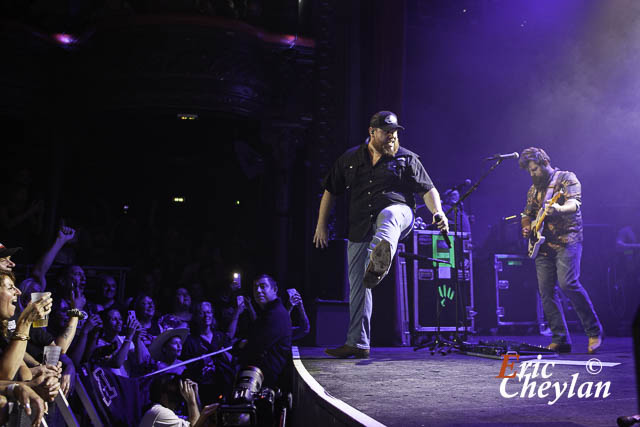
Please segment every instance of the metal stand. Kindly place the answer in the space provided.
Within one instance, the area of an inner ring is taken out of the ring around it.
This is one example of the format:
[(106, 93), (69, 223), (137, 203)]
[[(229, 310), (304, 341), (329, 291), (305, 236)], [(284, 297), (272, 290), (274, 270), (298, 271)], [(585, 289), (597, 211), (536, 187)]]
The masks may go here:
[[(445, 213), (448, 218), (453, 211), (454, 217), (454, 224), (455, 228), (454, 235), (454, 240), (455, 262), (453, 266), (454, 281), (456, 290), (456, 327), (453, 344), (452, 346), (458, 348), (462, 345), (466, 344), (464, 340), (468, 337), (467, 321), (464, 322), (464, 339), (460, 338), (458, 329), (459, 325), (457, 299), (459, 292), (459, 271), (464, 271), (464, 267), (460, 270), (459, 264), (463, 259), (462, 252), (463, 240), (463, 235), (458, 226), (458, 215), (462, 216), (462, 202), (473, 193), (484, 179), (496, 168), (501, 164), (504, 158), (498, 158), (496, 162), (461, 196), (459, 200), (454, 203)], [(438, 315), (438, 324), (439, 322), (439, 313)], [(465, 306), (463, 300), (463, 307)]]
[[(414, 352), (423, 348), (429, 348), (432, 355), (439, 351), (443, 356), (451, 352), (455, 345), (455, 343), (444, 339), (440, 335), (440, 315), (441, 311), (439, 302), (436, 296), (436, 332), (433, 338), (429, 342), (418, 345), (414, 347)], [(424, 262), (434, 262), (442, 264), (450, 264), (449, 261), (437, 259), (415, 254), (403, 252), (399, 252), (398, 256), (410, 259), (413, 259)], [(456, 291), (456, 305), (457, 303), (457, 289)], [(436, 287), (434, 287), (434, 291), (437, 292)]]

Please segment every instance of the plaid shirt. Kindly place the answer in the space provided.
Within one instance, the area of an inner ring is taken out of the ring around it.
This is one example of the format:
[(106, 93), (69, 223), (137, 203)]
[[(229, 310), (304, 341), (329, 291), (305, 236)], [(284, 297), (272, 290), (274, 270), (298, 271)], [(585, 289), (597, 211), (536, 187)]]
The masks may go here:
[[(581, 184), (573, 172), (556, 170), (559, 175), (556, 181), (553, 193), (556, 193), (562, 189), (564, 195), (559, 198), (558, 204), (562, 205), (569, 199), (576, 200), (578, 204), (577, 210), (572, 213), (555, 214), (546, 218), (544, 222), (544, 228), (542, 234), (546, 237), (546, 241), (542, 248), (546, 246), (554, 248), (580, 242), (583, 240), (583, 224), (581, 212)], [(522, 214), (523, 220), (523, 224), (534, 221), (538, 213), (543, 206), (543, 202), (547, 188), (546, 186), (540, 190), (533, 185), (528, 189), (526, 206)]]

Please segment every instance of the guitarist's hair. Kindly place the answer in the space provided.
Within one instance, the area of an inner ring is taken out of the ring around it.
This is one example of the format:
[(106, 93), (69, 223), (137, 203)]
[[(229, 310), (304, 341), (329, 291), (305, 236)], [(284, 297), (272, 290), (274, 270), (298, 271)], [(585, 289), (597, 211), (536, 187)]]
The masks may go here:
[(519, 164), (520, 168), (524, 169), (528, 169), (528, 165), (530, 161), (543, 166), (550, 164), (550, 157), (543, 149), (535, 147), (529, 147), (524, 150), (520, 156), (519, 160)]

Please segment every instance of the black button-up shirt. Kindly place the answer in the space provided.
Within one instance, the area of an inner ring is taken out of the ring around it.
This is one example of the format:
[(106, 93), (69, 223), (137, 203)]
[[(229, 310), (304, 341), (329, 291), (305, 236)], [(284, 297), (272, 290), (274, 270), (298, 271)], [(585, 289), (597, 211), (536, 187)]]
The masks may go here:
[(405, 204), (415, 209), (414, 193), (422, 195), (435, 187), (416, 154), (400, 146), (394, 157), (383, 156), (374, 167), (366, 143), (354, 147), (345, 152), (335, 163), (323, 181), (323, 188), (335, 196), (349, 191), (349, 240), (355, 242), (362, 242), (366, 240), (374, 223), (380, 211), (393, 204)]

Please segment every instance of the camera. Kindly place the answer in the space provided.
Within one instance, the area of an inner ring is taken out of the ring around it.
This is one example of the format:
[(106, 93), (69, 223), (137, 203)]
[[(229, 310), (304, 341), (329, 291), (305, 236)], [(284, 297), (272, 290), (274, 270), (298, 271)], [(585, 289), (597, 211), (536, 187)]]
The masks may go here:
[[(257, 366), (247, 366), (239, 371), (231, 395), (218, 409), (218, 426), (232, 427), (249, 426), (270, 426), (279, 425), (286, 416), (287, 406), (290, 408), (290, 397), (284, 398), (280, 390), (262, 387), (264, 377), (262, 372)], [(285, 404), (288, 398), (289, 404)]]

